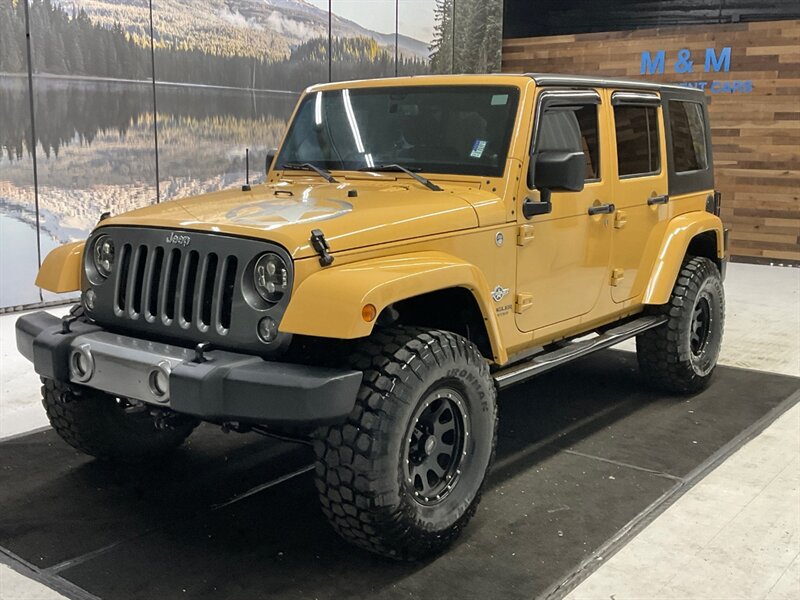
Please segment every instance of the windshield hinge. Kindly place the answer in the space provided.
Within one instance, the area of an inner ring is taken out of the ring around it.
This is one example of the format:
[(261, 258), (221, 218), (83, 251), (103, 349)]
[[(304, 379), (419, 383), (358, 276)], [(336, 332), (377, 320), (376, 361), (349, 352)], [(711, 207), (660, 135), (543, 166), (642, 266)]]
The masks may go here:
[(534, 239), (534, 225), (530, 224), (525, 224), (519, 226), (517, 234), (517, 246), (525, 246)]
[(318, 229), (312, 230), (310, 239), (312, 246), (320, 256), (319, 261), (320, 265), (324, 267), (329, 266), (334, 261), (334, 257), (329, 252), (329, 245), (322, 231)]
[(517, 293), (515, 300), (515, 313), (522, 314), (533, 306), (533, 294), (529, 293)]

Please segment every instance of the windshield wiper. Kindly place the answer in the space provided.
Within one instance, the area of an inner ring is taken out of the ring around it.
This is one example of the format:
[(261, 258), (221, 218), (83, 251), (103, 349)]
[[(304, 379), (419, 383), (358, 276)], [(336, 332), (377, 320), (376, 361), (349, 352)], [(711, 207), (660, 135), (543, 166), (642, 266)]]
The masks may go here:
[(310, 163), (284, 163), (281, 168), (283, 169), (298, 170), (312, 170), (325, 179), (328, 183), (339, 183), (331, 174), (328, 170), (316, 166)]
[(370, 167), (364, 167), (357, 170), (361, 171), (382, 172), (397, 171), (404, 172), (428, 188), (433, 191), (443, 191), (441, 187), (432, 182), (428, 179), (399, 164), (388, 164), (384, 165), (377, 165)]

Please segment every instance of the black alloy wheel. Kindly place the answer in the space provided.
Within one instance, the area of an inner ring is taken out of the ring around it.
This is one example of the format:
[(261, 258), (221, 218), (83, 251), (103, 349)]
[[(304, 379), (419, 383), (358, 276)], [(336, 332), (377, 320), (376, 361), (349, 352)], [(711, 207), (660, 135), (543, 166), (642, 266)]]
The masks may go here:
[(413, 426), (407, 438), (406, 482), (411, 486), (415, 499), (423, 505), (432, 505), (440, 503), (457, 484), (461, 472), (460, 467), (466, 454), (466, 441), (469, 435), (469, 422), (466, 414), (462, 395), (453, 388), (445, 387), (431, 392), (417, 410), (412, 420)]
[(695, 357), (701, 356), (707, 346), (712, 325), (712, 313), (709, 298), (707, 293), (702, 293), (698, 298), (694, 307), (691, 328), (690, 346), (692, 353)]

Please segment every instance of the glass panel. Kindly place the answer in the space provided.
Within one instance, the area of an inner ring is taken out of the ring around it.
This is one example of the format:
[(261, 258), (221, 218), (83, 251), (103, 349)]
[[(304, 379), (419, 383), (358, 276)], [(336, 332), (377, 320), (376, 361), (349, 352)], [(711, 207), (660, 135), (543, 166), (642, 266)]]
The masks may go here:
[(584, 152), (586, 166), (585, 177), (586, 181), (598, 179), (600, 171), (599, 166), (598, 109), (596, 105), (588, 105), (577, 108), (551, 108), (544, 113), (538, 134), (537, 147), (536, 152), (551, 151)]
[(619, 176), (646, 175), (657, 173), (660, 169), (660, 156), (659, 149), (657, 111), (655, 107), (619, 105), (614, 107), (618, 165)]
[(324, 168), (354, 170), (396, 163), (411, 169), (435, 173), (452, 173), (497, 176), (503, 172), (517, 107), (518, 92), (516, 88), (496, 86), (417, 86), (397, 88), (344, 89), (308, 95), (301, 106), (276, 164), (309, 162)]
[(670, 128), (672, 140), (674, 168), (677, 173), (707, 169), (707, 159), (706, 138), (702, 107), (699, 103), (676, 101), (669, 101)]
[(158, 87), (160, 192), (162, 201), (240, 186), (246, 182), (246, 153), (249, 148), (249, 177), (251, 183), (258, 183), (264, 180), (267, 150), (278, 146), (296, 101), (296, 95), (267, 92), (257, 90), (215, 89), (202, 86), (180, 87), (162, 85)]
[(231, 5), (207, 11), (198, 6), (198, 14), (187, 20), (180, 5), (172, 3), (154, 3), (155, 72), (158, 119), (160, 197), (162, 201), (240, 186), (247, 180), (246, 155), (249, 149), (249, 174), (251, 183), (263, 182), (267, 150), (277, 147), (297, 98), (297, 91), (309, 85), (327, 80), (327, 11), (311, 4), (285, 1), (252, 3), (246, 7)]
[(40, 302), (39, 290), (34, 285), (38, 264), (36, 218), (33, 179), (33, 162), (31, 150), (31, 128), (27, 73), (27, 54), (25, 44), (25, 17), (23, 3), (0, 2), (0, 74), (0, 125), (0, 309)]
[[(35, 75), (34, 82), (40, 210), (40, 235), (43, 251), (48, 246), (85, 238), (103, 212), (120, 213), (155, 202), (155, 158), (153, 140), (152, 98), (148, 78), (150, 74), (149, 47), (139, 25), (130, 29), (121, 25), (119, 19), (126, 15), (127, 22), (147, 22), (148, 0), (131, 0), (111, 14), (99, 6), (91, 5), (77, 12), (71, 6), (39, 2), (31, 3), (31, 36)], [(55, 295), (45, 293), (45, 300), (58, 299)]]
[(580, 125), (582, 140), (582, 149), (584, 153), (586, 162), (586, 172), (585, 177), (586, 181), (600, 179), (600, 155), (598, 121), (598, 107), (595, 105), (586, 105), (575, 111)]
[(454, 38), (455, 45), (453, 73), (488, 73), (499, 72), (501, 65), (503, 0), (445, 0), (444, 5), (453, 4)]
[(395, 76), (395, 59), (396, 5), (395, 0), (332, 0), (332, 52), (333, 58), (331, 68), (332, 80), (337, 81)]
[(398, 0), (400, 52), (399, 75), (413, 75), (431, 73), (450, 73), (452, 69), (452, 4), (441, 0)]

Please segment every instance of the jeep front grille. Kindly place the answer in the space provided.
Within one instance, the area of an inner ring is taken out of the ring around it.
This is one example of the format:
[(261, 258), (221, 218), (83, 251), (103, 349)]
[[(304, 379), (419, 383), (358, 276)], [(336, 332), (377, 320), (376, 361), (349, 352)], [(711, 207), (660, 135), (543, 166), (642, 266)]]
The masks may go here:
[(276, 354), (289, 338), (281, 333), (274, 342), (263, 342), (258, 335), (258, 322), (268, 315), (279, 323), (289, 301), (289, 293), (276, 305), (264, 301), (253, 288), (252, 275), (255, 263), (264, 252), (274, 252), (283, 257), (290, 270), (290, 285), (293, 274), (291, 258), (284, 249), (270, 242), (211, 233), (119, 226), (105, 226), (97, 229), (87, 242), (85, 260), (90, 262), (93, 243), (99, 235), (108, 235), (113, 240), (116, 254), (113, 268), (107, 279), (103, 279), (85, 265), (82, 291), (91, 288), (95, 294), (92, 310), (85, 308), (90, 317), (100, 325), (145, 339), (174, 342), (186, 346), (207, 342), (219, 348), (265, 355)]
[(178, 248), (166, 248), (160, 245), (151, 247), (141, 244), (125, 244), (119, 249), (118, 274), (115, 281), (114, 310), (117, 316), (135, 320), (141, 318), (148, 322), (159, 320), (168, 327), (175, 322), (185, 331), (194, 327), (205, 334), (212, 327), (221, 335), (227, 335), (231, 325), (233, 291), (238, 264), (237, 256), (221, 256), (214, 252), (202, 254), (198, 251)]

